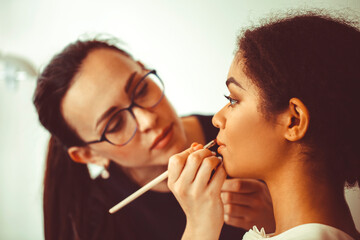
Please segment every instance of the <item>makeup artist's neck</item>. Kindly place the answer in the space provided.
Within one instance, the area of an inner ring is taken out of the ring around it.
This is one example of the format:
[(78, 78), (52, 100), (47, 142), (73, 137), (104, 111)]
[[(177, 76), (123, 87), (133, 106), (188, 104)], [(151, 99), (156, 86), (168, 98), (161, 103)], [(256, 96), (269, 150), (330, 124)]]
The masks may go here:
[(276, 228), (275, 235), (279, 234), (296, 226), (308, 223), (319, 223), (335, 227), (345, 232), (354, 237), (356, 236), (356, 230), (348, 207), (345, 200), (342, 186), (336, 187), (320, 177), (317, 181), (309, 168), (303, 166), (303, 162), (298, 162), (286, 167), (286, 171), (280, 172), (275, 175), (270, 176), (270, 179), (266, 179), (272, 197), (276, 224)]
[[(137, 184), (141, 187), (145, 185), (152, 180), (167, 170), (167, 165), (160, 165), (158, 166), (143, 167), (131, 168), (123, 168), (123, 171)], [(168, 192), (170, 191), (167, 186), (167, 180), (165, 180), (153, 187), (152, 190), (162, 192)]]
[[(156, 166), (146, 167), (131, 168), (123, 169), (139, 186), (143, 186), (147, 183), (155, 178), (167, 170), (167, 164), (165, 165), (160, 165)], [(186, 138), (187, 139), (184, 150), (192, 144), (190, 143), (197, 142), (205, 145), (205, 137), (203, 133), (201, 125), (196, 117), (192, 116), (181, 118), (182, 123), (184, 127)], [(170, 191), (167, 185), (167, 179), (159, 184), (153, 187), (152, 190), (162, 192), (168, 192)]]

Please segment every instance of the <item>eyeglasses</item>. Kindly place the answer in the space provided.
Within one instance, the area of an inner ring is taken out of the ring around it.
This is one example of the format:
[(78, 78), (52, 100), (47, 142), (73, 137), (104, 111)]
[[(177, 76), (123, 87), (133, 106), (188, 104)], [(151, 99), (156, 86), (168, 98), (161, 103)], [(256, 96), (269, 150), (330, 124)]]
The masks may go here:
[(131, 96), (131, 104), (126, 108), (121, 109), (114, 114), (109, 120), (104, 129), (99, 140), (91, 141), (85, 143), (90, 144), (106, 141), (113, 145), (120, 146), (124, 146), (132, 140), (136, 133), (138, 129), (138, 125), (134, 114), (132, 108), (136, 106), (143, 109), (150, 109), (156, 107), (160, 102), (164, 96), (164, 85), (161, 79), (157, 74), (155, 70), (151, 70), (146, 74), (142, 77), (136, 85)]

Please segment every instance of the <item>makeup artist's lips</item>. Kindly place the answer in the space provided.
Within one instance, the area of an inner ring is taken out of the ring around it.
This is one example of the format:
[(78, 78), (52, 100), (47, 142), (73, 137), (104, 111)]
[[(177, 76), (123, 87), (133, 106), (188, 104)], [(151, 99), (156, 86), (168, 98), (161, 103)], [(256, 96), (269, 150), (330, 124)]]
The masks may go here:
[(153, 143), (150, 148), (150, 150), (155, 149), (161, 149), (165, 147), (170, 141), (172, 139), (173, 131), (173, 127), (174, 123), (172, 123), (172, 124), (164, 129), (163, 130), (155, 139), (153, 142)]
[(225, 149), (225, 144), (224, 144), (218, 139), (216, 139), (217, 145), (219, 146), (217, 150), (217, 152), (221, 154), (221, 151), (224, 147)]

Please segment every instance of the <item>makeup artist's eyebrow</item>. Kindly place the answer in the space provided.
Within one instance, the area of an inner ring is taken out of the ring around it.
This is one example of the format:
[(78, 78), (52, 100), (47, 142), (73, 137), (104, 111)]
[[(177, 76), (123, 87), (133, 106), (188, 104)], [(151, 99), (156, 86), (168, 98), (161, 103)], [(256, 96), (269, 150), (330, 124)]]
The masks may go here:
[[(114, 106), (113, 106), (110, 108), (100, 116), (96, 123), (95, 128), (105, 119), (113, 113), (118, 107)], [(128, 79), (125, 86), (125, 91), (128, 92), (136, 74), (137, 74), (137, 72), (133, 72)]]
[(240, 83), (236, 81), (233, 77), (231, 77), (227, 79), (226, 84), (228, 86), (232, 83), (244, 90), (245, 90)]
[(116, 110), (117, 110), (117, 107), (116, 106), (112, 106), (112, 107), (108, 109), (105, 113), (103, 113), (96, 123), (96, 124), (95, 128), (97, 128), (98, 125), (105, 119), (109, 116)]
[(125, 88), (125, 91), (128, 92), (130, 88), (132, 81), (133, 83), (134, 78), (137, 73), (138, 72), (133, 72), (130, 76), (128, 80), (127, 81)]

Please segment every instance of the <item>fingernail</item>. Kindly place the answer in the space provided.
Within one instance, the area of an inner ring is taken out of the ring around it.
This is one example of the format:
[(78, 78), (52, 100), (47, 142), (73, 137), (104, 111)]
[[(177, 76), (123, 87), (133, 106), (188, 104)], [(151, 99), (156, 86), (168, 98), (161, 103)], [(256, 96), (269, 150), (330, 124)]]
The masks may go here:
[(195, 150), (199, 150), (203, 148), (203, 145), (201, 144), (199, 144), (195, 146), (194, 149)]
[(215, 157), (216, 153), (217, 152), (212, 151), (211, 150), (212, 155), (214, 155)]
[(195, 142), (191, 144), (192, 149), (193, 148), (197, 146), (198, 144), (199, 143)]

